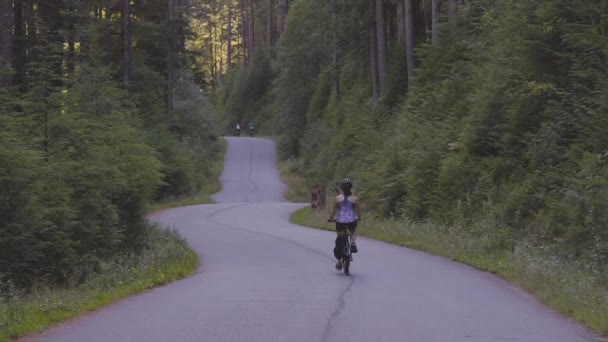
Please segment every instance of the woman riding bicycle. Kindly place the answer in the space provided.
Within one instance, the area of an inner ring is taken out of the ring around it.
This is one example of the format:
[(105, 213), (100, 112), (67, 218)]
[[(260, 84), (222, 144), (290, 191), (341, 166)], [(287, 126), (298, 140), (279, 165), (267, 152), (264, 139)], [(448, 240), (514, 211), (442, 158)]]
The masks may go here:
[[(356, 240), (356, 233), (357, 221), (361, 219), (361, 212), (358, 198), (352, 194), (351, 190), (353, 185), (352, 181), (347, 178), (340, 182), (340, 187), (341, 193), (335, 197), (335, 203), (331, 214), (328, 221), (334, 221), (335, 216), (336, 230), (339, 237), (347, 234), (347, 229), (351, 236), (351, 250), (353, 253), (357, 253)], [(337, 260), (336, 269), (340, 270), (342, 267), (341, 259), (336, 256)], [(338, 246), (338, 238), (336, 241), (336, 249)]]

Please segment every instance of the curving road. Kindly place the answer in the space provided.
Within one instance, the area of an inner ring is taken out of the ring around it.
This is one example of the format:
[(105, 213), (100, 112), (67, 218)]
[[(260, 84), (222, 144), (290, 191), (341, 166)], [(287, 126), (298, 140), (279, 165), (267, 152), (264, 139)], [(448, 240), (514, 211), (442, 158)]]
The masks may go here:
[(275, 166), (274, 144), (269, 140), (254, 138), (227, 138), (229, 144), (222, 179), (224, 190), (214, 196), (220, 204), (191, 206), (164, 211), (153, 216), (151, 220), (177, 228), (201, 256), (201, 266), (196, 274), (188, 278), (129, 298), (31, 337), (27, 341), (258, 341), (262, 342), (359, 341), (382, 341), (441, 342), (474, 341), (580, 342), (598, 340), (578, 325), (544, 307), (529, 295), (494, 276), (451, 261), (404, 248), (361, 237), (351, 276), (347, 277), (333, 269), (333, 233), (301, 227), (288, 223), (289, 214), (304, 205), (287, 203), (281, 198), (284, 189)]

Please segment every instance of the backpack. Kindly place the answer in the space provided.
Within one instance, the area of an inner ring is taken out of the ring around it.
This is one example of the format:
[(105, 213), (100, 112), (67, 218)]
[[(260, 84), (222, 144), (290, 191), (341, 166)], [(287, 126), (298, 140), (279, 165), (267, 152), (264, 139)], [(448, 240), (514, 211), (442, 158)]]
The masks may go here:
[(344, 250), (345, 249), (347, 240), (346, 241), (346, 236), (337, 236), (335, 242), (335, 247), (333, 251), (336, 259), (342, 259)]

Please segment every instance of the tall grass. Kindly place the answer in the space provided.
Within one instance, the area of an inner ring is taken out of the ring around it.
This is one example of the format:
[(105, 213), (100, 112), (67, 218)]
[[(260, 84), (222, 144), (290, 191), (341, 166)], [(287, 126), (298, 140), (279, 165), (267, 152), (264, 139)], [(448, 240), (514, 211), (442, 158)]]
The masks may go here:
[(2, 284), (2, 297), (0, 301), (0, 341), (4, 342), (11, 338), (37, 331), (54, 323), (100, 307), (118, 299), (186, 276), (196, 270), (198, 263), (198, 256), (176, 232), (162, 229), (151, 226), (148, 231), (148, 243), (141, 253), (126, 253), (112, 260), (100, 262), (95, 269), (83, 270), (71, 276), (68, 287), (56, 288), (45, 286), (36, 286), (27, 292), (15, 289), (11, 284)]
[[(397, 219), (383, 219), (369, 218), (362, 221), (357, 232), (361, 235), (421, 250), (467, 264), (482, 270), (494, 273), (529, 291), (543, 302), (584, 324), (597, 333), (608, 335), (608, 274), (580, 262), (565, 260), (549, 250), (511, 241), (504, 235), (486, 233), (493, 228), (493, 222), (479, 222), (476, 227), (445, 226), (429, 223), (420, 223)], [(327, 211), (313, 211), (308, 206), (295, 212), (291, 218), (294, 223), (333, 231), (333, 226), (325, 222), (328, 215)]]
[(308, 181), (304, 178), (298, 175), (299, 167), (298, 161), (292, 158), (281, 162), (279, 166), (281, 177), (283, 182), (288, 185), (286, 192), (284, 195), (287, 200), (298, 203), (310, 201), (310, 194), (312, 183)]

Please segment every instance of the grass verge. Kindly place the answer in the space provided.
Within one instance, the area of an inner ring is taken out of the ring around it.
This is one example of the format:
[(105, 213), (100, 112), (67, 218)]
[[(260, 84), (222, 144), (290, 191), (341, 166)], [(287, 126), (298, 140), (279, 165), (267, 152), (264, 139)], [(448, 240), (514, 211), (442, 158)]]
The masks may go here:
[(4, 342), (12, 338), (38, 331), (55, 323), (95, 309), (124, 297), (182, 278), (194, 272), (198, 265), (198, 256), (176, 232), (150, 226), (148, 244), (141, 253), (123, 255), (113, 261), (99, 262), (94, 274), (90, 275), (83, 283), (78, 284), (78, 279), (88, 272), (84, 271), (72, 277), (71, 285), (64, 288), (56, 289), (46, 287), (36, 288), (27, 293), (11, 289), (5, 293), (0, 301), (0, 341)]
[[(370, 219), (362, 221), (357, 230), (360, 235), (420, 250), (451, 259), (500, 276), (532, 293), (544, 303), (577, 320), (598, 334), (608, 337), (608, 275), (604, 272), (590, 269), (583, 264), (561, 260), (543, 250), (522, 244), (510, 249), (500, 248), (500, 240), (480, 233), (474, 229), (465, 231), (459, 227), (449, 227), (425, 223), (418, 223), (401, 220)], [(333, 231), (334, 227), (326, 222), (328, 211), (312, 211), (309, 206), (292, 213), (291, 221), (296, 224)]]
[(162, 210), (176, 207), (200, 204), (209, 204), (214, 203), (210, 197), (213, 194), (219, 192), (222, 188), (220, 178), (223, 168), (227, 144), (225, 140), (221, 139), (219, 143), (220, 145), (220, 153), (218, 153), (215, 159), (211, 161), (212, 164), (208, 175), (205, 180), (202, 189), (197, 194), (176, 198), (172, 198), (153, 203), (148, 206), (148, 214), (154, 213)]

